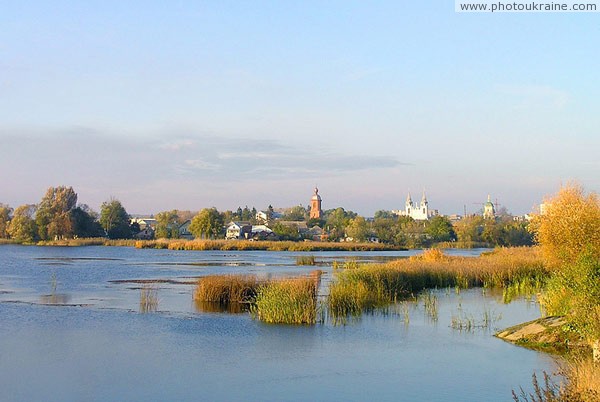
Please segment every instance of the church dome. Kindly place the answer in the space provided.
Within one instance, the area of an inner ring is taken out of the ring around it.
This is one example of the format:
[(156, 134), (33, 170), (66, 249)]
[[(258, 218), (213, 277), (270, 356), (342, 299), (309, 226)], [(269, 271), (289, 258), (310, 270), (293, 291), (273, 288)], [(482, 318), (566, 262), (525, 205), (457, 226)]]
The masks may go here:
[(321, 198), (319, 194), (318, 193), (318, 189), (316, 186), (314, 190), (314, 194), (311, 199), (311, 200), (320, 201), (321, 201)]

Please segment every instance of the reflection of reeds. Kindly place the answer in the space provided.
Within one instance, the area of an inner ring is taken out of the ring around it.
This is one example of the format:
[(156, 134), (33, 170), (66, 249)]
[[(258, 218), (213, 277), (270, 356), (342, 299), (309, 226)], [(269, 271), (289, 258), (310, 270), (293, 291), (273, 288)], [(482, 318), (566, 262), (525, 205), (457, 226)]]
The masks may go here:
[(156, 312), (158, 308), (159, 301), (158, 294), (158, 285), (151, 283), (147, 283), (149, 284), (144, 284), (140, 290), (140, 312), (143, 313)]
[(194, 300), (194, 304), (197, 311), (207, 313), (225, 313), (234, 314), (245, 313), (249, 311), (250, 307), (250, 303), (244, 303), (232, 302), (228, 303), (212, 302), (198, 300)]
[(489, 309), (485, 309), (481, 315), (481, 319), (477, 319), (472, 315), (467, 315), (463, 310), (461, 305), (459, 303), (458, 313), (451, 316), (451, 328), (461, 331), (469, 332), (478, 329), (489, 329), (493, 323), (501, 319), (501, 314), (494, 314)]

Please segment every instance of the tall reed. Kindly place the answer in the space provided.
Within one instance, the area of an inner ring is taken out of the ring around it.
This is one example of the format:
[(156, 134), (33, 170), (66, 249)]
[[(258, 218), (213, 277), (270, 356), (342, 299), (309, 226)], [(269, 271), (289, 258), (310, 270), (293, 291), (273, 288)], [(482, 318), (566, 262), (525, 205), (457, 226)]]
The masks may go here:
[(158, 309), (159, 300), (158, 295), (158, 288), (156, 284), (148, 283), (144, 284), (140, 290), (140, 312), (143, 313), (156, 312)]
[(517, 283), (543, 284), (550, 273), (543, 265), (539, 250), (532, 248), (504, 248), (476, 257), (453, 257), (444, 255), (438, 250), (428, 251), (422, 255), (383, 264), (364, 264), (352, 270), (337, 270), (334, 274), (334, 280), (330, 287), (330, 295), (328, 299), (329, 309), (333, 314), (342, 313), (354, 314), (360, 310), (374, 308), (383, 304), (393, 302), (401, 298), (415, 295), (424, 289), (452, 287), (456, 288), (483, 287), (492, 287), (505, 288)]
[(200, 278), (193, 297), (196, 301), (220, 303), (220, 304), (239, 303), (251, 303), (255, 301), (258, 289), (265, 281), (259, 281), (255, 275), (211, 275)]
[(310, 277), (285, 279), (270, 282), (258, 289), (255, 305), (251, 306), (251, 311), (254, 317), (267, 323), (300, 324), (315, 324), (317, 320), (317, 285), (315, 279)]

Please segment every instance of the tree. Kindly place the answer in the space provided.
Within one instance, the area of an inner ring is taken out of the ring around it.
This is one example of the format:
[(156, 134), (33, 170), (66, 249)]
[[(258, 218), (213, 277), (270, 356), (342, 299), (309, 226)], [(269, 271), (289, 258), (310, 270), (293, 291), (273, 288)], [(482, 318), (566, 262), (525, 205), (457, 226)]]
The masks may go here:
[(177, 210), (173, 210), (171, 211), (167, 211), (161, 212), (156, 215), (156, 225), (155, 238), (179, 238), (179, 226), (180, 224)]
[(45, 240), (56, 238), (73, 237), (73, 226), (71, 218), (71, 212), (76, 207), (77, 201), (77, 196), (72, 187), (59, 186), (61, 187), (51, 187), (47, 190), (38, 207), (36, 215), (36, 222), (40, 239)]
[(346, 228), (346, 232), (347, 236), (353, 238), (355, 241), (362, 242), (366, 241), (368, 236), (368, 226), (366, 220), (362, 217), (358, 216), (350, 221)]
[(566, 263), (572, 263), (585, 252), (589, 253), (596, 258), (600, 258), (600, 201), (595, 193), (585, 195), (582, 186), (572, 184), (560, 189), (556, 195), (545, 201), (547, 207), (544, 213), (535, 217), (532, 223), (532, 229), (535, 233), (535, 238), (540, 245), (545, 259), (549, 265), (556, 267)]
[(111, 239), (124, 239), (131, 238), (132, 234), (130, 224), (130, 218), (124, 207), (122, 205), (117, 199), (112, 198), (108, 201), (106, 201), (101, 205), (100, 219), (100, 223), (106, 234)]
[(482, 242), (481, 234), (483, 230), (484, 218), (480, 215), (475, 215), (473, 216), (469, 216), (456, 223), (455, 228), (455, 233), (456, 231), (458, 241), (467, 243), (476, 242)]
[(200, 211), (192, 220), (189, 229), (192, 234), (197, 238), (209, 238), (213, 239), (221, 236), (223, 228), (223, 218), (221, 214), (214, 208), (206, 208)]
[(307, 217), (307, 212), (305, 208), (301, 205), (300, 205), (292, 207), (287, 213), (286, 212), (282, 218), (282, 220), (287, 221), (305, 221)]
[(452, 224), (448, 218), (441, 216), (434, 216), (428, 221), (425, 229), (425, 233), (429, 236), (433, 242), (447, 242), (456, 240), (456, 234), (454, 231)]
[(396, 217), (397, 216), (390, 211), (384, 210), (377, 210), (374, 215), (374, 219), (395, 219)]
[(280, 222), (276, 222), (272, 228), (273, 232), (278, 236), (280, 240), (287, 240), (296, 241), (300, 240), (301, 236), (297, 228), (291, 225), (285, 225)]
[(8, 233), (8, 229), (13, 209), (7, 205), (0, 203), (0, 238), (8, 238), (9, 234)]
[(103, 229), (97, 219), (98, 218), (97, 213), (90, 209), (85, 203), (71, 210), (74, 234), (75, 236), (88, 238), (93, 237), (100, 237), (104, 235)]
[(502, 245), (507, 246), (529, 246), (533, 245), (533, 235), (528, 228), (528, 222), (517, 222), (513, 221), (504, 225), (502, 229)]
[(36, 241), (38, 232), (34, 217), (37, 208), (33, 205), (22, 205), (16, 209), (8, 227), (8, 232), (12, 238), (19, 242), (30, 243)]

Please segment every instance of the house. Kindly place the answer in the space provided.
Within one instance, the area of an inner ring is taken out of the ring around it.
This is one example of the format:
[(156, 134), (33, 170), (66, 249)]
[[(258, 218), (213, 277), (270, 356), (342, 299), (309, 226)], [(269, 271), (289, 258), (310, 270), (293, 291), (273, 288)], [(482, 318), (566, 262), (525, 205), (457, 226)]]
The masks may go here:
[(277, 236), (271, 229), (264, 225), (253, 225), (251, 231), (250, 238), (253, 240), (277, 240)]
[(307, 224), (305, 222), (301, 221), (278, 221), (278, 223), (286, 227), (293, 229), (298, 233), (301, 235), (305, 235), (308, 230)]
[(278, 219), (281, 218), (282, 214), (274, 211), (269, 214), (269, 212), (267, 211), (258, 211), (255, 216), (256, 221), (262, 223), (266, 223), (270, 220)]
[(143, 217), (140, 217), (136, 218), (131, 218), (130, 220), (130, 224), (132, 224), (137, 223), (142, 230), (146, 228), (150, 228), (154, 230), (156, 227), (157, 222), (156, 219), (148, 217), (149, 218)]
[(310, 239), (314, 241), (323, 241), (327, 239), (327, 235), (324, 230), (320, 227), (315, 225), (306, 231), (304, 237)]
[(184, 239), (193, 240), (194, 236), (189, 230), (189, 228), (191, 224), (191, 220), (188, 219), (179, 226), (179, 238)]
[(247, 239), (251, 237), (252, 229), (252, 225), (248, 222), (231, 221), (227, 226), (226, 231), (226, 239)]
[(153, 228), (149, 226), (147, 226), (134, 236), (136, 239), (145, 240), (150, 240), (154, 238), (155, 232)]

